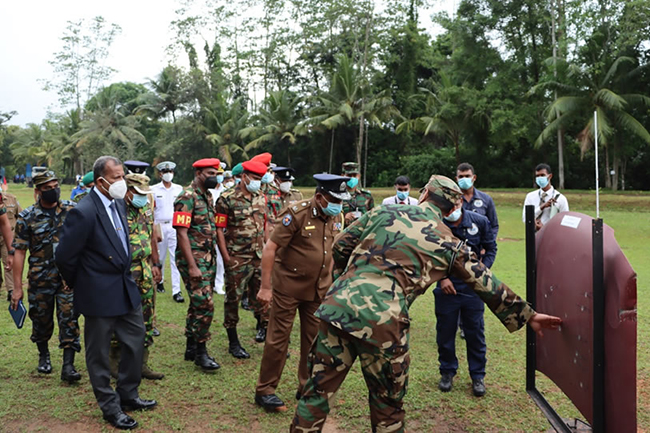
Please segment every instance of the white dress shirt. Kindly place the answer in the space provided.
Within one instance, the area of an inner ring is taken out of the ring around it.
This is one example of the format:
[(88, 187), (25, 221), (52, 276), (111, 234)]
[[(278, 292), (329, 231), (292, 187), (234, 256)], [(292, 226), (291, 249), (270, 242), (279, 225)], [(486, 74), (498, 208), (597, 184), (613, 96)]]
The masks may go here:
[(557, 196), (556, 203), (553, 205), (544, 209), (541, 213), (540, 222), (545, 225), (551, 218), (551, 208), (556, 207), (557, 213), (569, 211), (568, 201), (564, 195), (558, 192), (551, 186), (548, 191), (544, 191), (541, 189), (530, 192), (526, 196), (522, 213), (522, 221), (525, 222), (525, 206), (530, 205), (536, 206), (534, 212), (537, 218), (540, 213), (540, 206), (544, 203)]
[(155, 223), (169, 223), (172, 221), (174, 210), (174, 203), (176, 199), (183, 191), (183, 187), (177, 184), (172, 183), (170, 187), (166, 188), (163, 182), (151, 186), (155, 201), (154, 218)]
[(382, 205), (393, 204), (403, 204), (416, 205), (418, 204), (418, 200), (414, 198), (409, 196), (406, 201), (404, 201), (400, 200), (397, 195), (389, 197), (385, 198), (382, 202)]

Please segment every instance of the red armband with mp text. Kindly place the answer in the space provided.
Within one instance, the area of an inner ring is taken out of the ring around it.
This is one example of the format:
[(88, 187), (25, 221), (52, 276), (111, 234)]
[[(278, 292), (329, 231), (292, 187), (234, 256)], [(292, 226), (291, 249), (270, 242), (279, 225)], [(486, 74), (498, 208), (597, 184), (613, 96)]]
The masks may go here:
[(215, 221), (216, 227), (221, 228), (226, 228), (227, 224), (227, 215), (223, 214), (217, 214), (216, 217)]
[(172, 225), (175, 227), (182, 227), (189, 228), (190, 224), (191, 224), (192, 218), (191, 213), (187, 212), (174, 212)]

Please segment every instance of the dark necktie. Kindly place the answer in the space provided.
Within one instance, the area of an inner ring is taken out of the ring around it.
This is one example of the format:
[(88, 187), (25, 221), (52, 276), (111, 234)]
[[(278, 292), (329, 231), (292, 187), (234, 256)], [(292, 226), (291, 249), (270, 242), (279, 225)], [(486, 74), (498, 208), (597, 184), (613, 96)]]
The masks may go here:
[(117, 234), (121, 241), (124, 247), (127, 256), (129, 255), (129, 251), (127, 237), (126, 233), (121, 223), (121, 219), (117, 210), (117, 205), (114, 199), (110, 206), (111, 210), (114, 224)]

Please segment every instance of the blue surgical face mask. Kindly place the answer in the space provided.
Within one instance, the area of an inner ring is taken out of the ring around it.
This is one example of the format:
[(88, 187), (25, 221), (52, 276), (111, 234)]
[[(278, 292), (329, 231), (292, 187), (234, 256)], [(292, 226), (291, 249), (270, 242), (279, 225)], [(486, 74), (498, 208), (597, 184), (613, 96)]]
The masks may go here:
[(148, 202), (147, 196), (145, 195), (135, 194), (134, 192), (133, 197), (131, 201), (132, 205), (137, 208), (143, 208)]
[(250, 181), (247, 185), (246, 183), (246, 188), (249, 192), (253, 193), (257, 193), (260, 190), (261, 186), (261, 181), (259, 180), (250, 180)]
[(268, 172), (266, 173), (265, 173), (261, 180), (261, 183), (266, 184), (268, 184), (272, 182), (273, 180), (273, 174), (272, 174)]
[(239, 178), (235, 178), (235, 185), (239, 184), (241, 181), (241, 179)]
[(326, 202), (328, 203), (326, 207), (321, 207), (321, 208), (323, 212), (324, 213), (329, 216), (335, 216), (341, 213), (342, 211), (342, 203), (336, 203)]
[(462, 208), (457, 208), (449, 215), (444, 217), (444, 219), (451, 222), (455, 222), (459, 220), (462, 215)]
[(463, 190), (467, 190), (471, 188), (473, 186), (473, 182), (472, 178), (469, 178), (465, 177), (460, 179), (459, 178), (458, 183), (459, 187)]
[(404, 201), (409, 197), (409, 191), (397, 191), (397, 196), (399, 200)]
[(347, 186), (352, 189), (356, 187), (358, 185), (359, 179), (355, 177), (354, 177), (347, 181)]
[(217, 176), (217, 181), (219, 184), (223, 183), (224, 177), (223, 175), (217, 175), (216, 178)]
[(549, 180), (548, 182), (548, 177), (544, 176), (538, 176), (537, 178), (536, 176), (536, 181), (537, 185), (541, 188), (546, 188), (544, 187), (548, 186)]

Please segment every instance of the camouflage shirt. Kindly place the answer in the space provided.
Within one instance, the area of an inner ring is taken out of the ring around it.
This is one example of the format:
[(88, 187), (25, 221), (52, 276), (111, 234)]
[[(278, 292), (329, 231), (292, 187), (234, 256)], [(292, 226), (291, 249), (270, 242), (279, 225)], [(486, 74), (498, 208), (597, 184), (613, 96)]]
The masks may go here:
[(0, 215), (2, 215), (7, 213), (7, 209), (3, 198), (4, 194), (2, 193), (0, 193)]
[(351, 199), (343, 202), (343, 213), (346, 214), (350, 212), (358, 211), (364, 214), (369, 211), (374, 207), (374, 200), (370, 191), (363, 189), (358, 188), (353, 192), (351, 194)]
[(39, 272), (45, 268), (56, 268), (54, 260), (54, 252), (58, 246), (60, 230), (70, 209), (76, 206), (74, 202), (66, 200), (61, 200), (52, 215), (40, 206), (40, 202), (35, 204), (20, 212), (17, 219), (13, 244), (13, 248), (30, 252), (29, 257), (30, 279), (32, 279), (32, 272)]
[(267, 219), (267, 210), (264, 196), (260, 193), (247, 198), (242, 191), (243, 187), (240, 183), (237, 187), (223, 192), (216, 204), (217, 222), (217, 227), (225, 229), (225, 238), (229, 254), (241, 257), (261, 257), (264, 244), (264, 232)]
[(149, 260), (152, 253), (151, 242), (151, 238), (153, 234), (153, 212), (149, 206), (138, 208), (131, 205), (127, 205), (127, 220), (129, 228), (129, 240), (132, 257), (132, 266), (139, 266), (140, 262)]
[(284, 207), (281, 198), (279, 189), (275, 185), (271, 184), (262, 184), (261, 191), (264, 195), (266, 199), (266, 203), (268, 211), (268, 216), (270, 221), (273, 222), (277, 217), (283, 207)]
[[(213, 252), (216, 244), (216, 239), (215, 210), (212, 204), (212, 199), (208, 192), (202, 192), (193, 180), (191, 185), (184, 190), (176, 199), (174, 203), (174, 211), (172, 223), (174, 227), (186, 227), (189, 240), (193, 252), (199, 253), (196, 257), (203, 258), (205, 252)], [(185, 264), (185, 259), (180, 248), (176, 249), (176, 258)]]
[(83, 191), (76, 195), (75, 196), (72, 200), (73, 202), (78, 203), (79, 203), (81, 199), (87, 196), (90, 190), (91, 189), (87, 189)]
[(389, 205), (380, 207), (362, 216), (334, 240), (335, 280), (315, 315), (355, 337), (386, 350), (408, 347), (408, 330), (410, 322), (407, 301), (408, 295), (419, 296), (437, 281), (450, 275), (458, 277), (471, 287), (511, 332), (523, 326), (534, 313), (531, 307), (494, 276), (467, 247), (462, 245), (442, 222), (440, 210), (428, 202), (415, 206)]
[[(11, 225), (12, 231), (15, 231), (15, 227), (18, 214), (23, 210), (20, 205), (18, 199), (12, 194), (4, 192), (0, 198), (6, 210), (6, 213)], [(4, 246), (4, 237), (0, 235), (0, 245)]]

